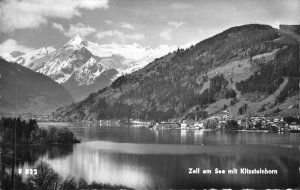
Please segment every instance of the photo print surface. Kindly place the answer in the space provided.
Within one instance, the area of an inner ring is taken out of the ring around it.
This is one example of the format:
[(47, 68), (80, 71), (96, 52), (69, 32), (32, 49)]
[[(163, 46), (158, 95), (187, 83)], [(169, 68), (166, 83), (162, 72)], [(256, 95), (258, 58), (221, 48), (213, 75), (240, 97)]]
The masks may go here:
[(82, 189), (286, 189), (300, 189), (300, 95), (299, 91), (300, 65), (300, 2), (296, 0), (138, 0), (2, 0), (0, 4), (0, 190), (38, 189), (49, 190)]

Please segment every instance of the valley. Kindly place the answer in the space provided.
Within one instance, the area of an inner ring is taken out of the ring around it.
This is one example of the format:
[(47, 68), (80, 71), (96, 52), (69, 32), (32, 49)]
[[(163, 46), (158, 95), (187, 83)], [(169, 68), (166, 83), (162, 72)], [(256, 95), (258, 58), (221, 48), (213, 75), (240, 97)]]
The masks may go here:
[(299, 61), (299, 43), (293, 36), (282, 32), (269, 26), (252, 24), (231, 28), (225, 31), (186, 49), (179, 49), (150, 63), (143, 68), (132, 73), (121, 76), (114, 81), (111, 86), (92, 94), (81, 102), (61, 108), (54, 113), (55, 116), (69, 120), (76, 119), (113, 119), (132, 118), (147, 119), (159, 121), (165, 121), (169, 119), (181, 118), (188, 113), (206, 112), (208, 116), (215, 115), (225, 110), (233, 117), (268, 116), (276, 117), (293, 116), (299, 115)]

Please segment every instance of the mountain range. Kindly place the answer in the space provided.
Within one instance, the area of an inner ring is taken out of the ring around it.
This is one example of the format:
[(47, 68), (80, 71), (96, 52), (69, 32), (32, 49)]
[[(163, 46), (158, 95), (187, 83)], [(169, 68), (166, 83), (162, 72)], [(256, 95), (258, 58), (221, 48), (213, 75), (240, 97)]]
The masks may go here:
[(42, 114), (52, 112), (58, 107), (72, 103), (74, 101), (71, 96), (69, 92), (62, 86), (43, 74), (37, 73), (16, 63), (10, 63), (0, 57), (0, 112), (7, 114), (12, 113), (29, 113)]
[(281, 25), (279, 30), (270, 26), (258, 24), (250, 24), (230, 28), (212, 37), (202, 41), (186, 49), (180, 49), (155, 60), (144, 67), (131, 73), (119, 77), (108, 87), (91, 94), (80, 102), (59, 109), (53, 114), (59, 118), (68, 119), (96, 119), (129, 118), (159, 120), (167, 120), (171, 118), (188, 118), (192, 117), (203, 118), (216, 114), (226, 114), (240, 117), (258, 115), (272, 116), (299, 115), (299, 102), (300, 98), (299, 91), (300, 62), (299, 53), (299, 25)]
[(65, 87), (71, 94), (75, 101), (81, 100), (97, 90), (110, 85), (113, 80), (125, 73), (130, 73), (141, 68), (158, 57), (160, 57), (176, 49), (176, 47), (165, 46), (161, 46), (157, 48), (143, 47), (137, 44), (123, 45), (113, 43), (100, 45), (86, 40), (81, 35), (77, 35), (60, 48), (56, 49), (53, 47), (43, 47), (35, 51), (25, 54), (21, 52), (12, 52), (13, 59), (10, 60), (37, 72), (44, 74)]

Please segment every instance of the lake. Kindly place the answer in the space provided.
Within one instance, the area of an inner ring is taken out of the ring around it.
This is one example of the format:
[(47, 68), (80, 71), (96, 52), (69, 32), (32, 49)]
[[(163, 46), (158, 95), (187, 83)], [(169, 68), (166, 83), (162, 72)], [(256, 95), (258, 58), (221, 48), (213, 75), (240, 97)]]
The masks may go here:
[[(215, 188), (300, 188), (300, 134), (255, 132), (232, 132), (189, 130), (151, 130), (146, 127), (130, 126), (102, 126), (97, 123), (59, 124), (39, 123), (43, 128), (50, 125), (67, 126), (82, 142), (74, 145), (32, 146), (25, 148), (19, 147), (17, 156), (27, 161), (20, 168), (32, 168), (38, 161), (42, 160), (48, 163), (63, 177), (72, 176), (78, 178), (84, 178), (87, 182), (108, 183), (112, 185), (122, 185), (138, 189), (150, 189)], [(241, 174), (243, 167), (250, 170), (257, 169), (277, 171), (277, 174)], [(224, 174), (215, 174), (216, 168), (225, 172)], [(228, 174), (228, 170), (236, 169), (237, 173)], [(193, 174), (188, 173), (191, 168), (196, 170)], [(211, 170), (211, 174), (203, 174), (204, 169), (207, 173)]]

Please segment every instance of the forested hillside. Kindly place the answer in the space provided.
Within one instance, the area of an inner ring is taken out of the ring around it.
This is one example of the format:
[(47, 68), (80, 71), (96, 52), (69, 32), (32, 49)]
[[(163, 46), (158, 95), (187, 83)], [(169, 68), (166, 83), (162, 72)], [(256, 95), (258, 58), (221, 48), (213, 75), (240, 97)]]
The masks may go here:
[(10, 63), (0, 58), (0, 112), (3, 112), (7, 113), (12, 112), (21, 113), (28, 112), (41, 114), (42, 113), (49, 113), (53, 111), (58, 107), (72, 103), (73, 101), (72, 97), (66, 89), (48, 77), (41, 74), (33, 71), (15, 63)]
[[(275, 107), (289, 98), (299, 94), (299, 86), (296, 85), (299, 80), (299, 42), (292, 35), (267, 25), (251, 24), (231, 28), (186, 49), (180, 49), (154, 61), (143, 68), (129, 75), (119, 77), (111, 86), (92, 94), (83, 101), (57, 110), (54, 114), (59, 117), (71, 119), (99, 119), (122, 118), (138, 118), (143, 119), (166, 120), (170, 118), (178, 118), (191, 110), (203, 113), (213, 114), (228, 108), (232, 115), (250, 114), (246, 111), (242, 112), (237, 111), (239, 106), (246, 102), (250, 109), (252, 105), (265, 101), (269, 107)], [(267, 98), (275, 93), (286, 78), (287, 83), (274, 102)], [(251, 113), (253, 115), (257, 113), (257, 109)]]

